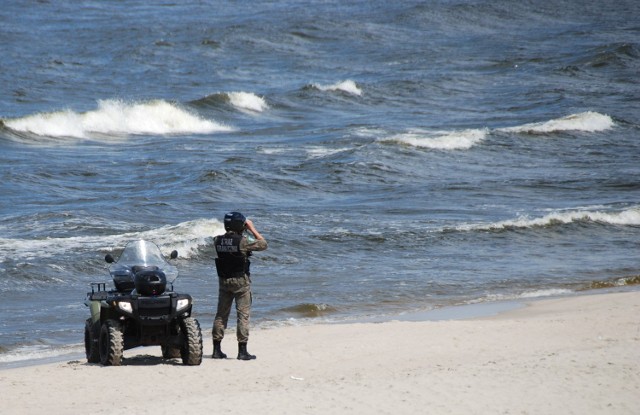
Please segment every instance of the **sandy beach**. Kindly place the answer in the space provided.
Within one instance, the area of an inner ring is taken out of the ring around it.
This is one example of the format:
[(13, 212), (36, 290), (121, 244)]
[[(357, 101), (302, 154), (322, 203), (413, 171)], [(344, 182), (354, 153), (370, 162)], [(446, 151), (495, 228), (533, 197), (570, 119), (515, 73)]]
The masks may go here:
[(640, 414), (640, 291), (589, 295), (534, 301), (523, 307), (494, 316), (469, 319), (323, 325), (253, 330), (248, 350), (259, 357), (254, 361), (237, 361), (234, 332), (227, 335), (222, 348), (231, 357), (223, 361), (211, 359), (210, 321), (202, 321), (206, 355), (201, 366), (189, 367), (181, 365), (179, 360), (162, 361), (159, 348), (141, 348), (127, 351), (121, 367), (103, 367), (80, 360), (0, 370), (1, 412), (8, 414), (178, 414), (235, 413), (258, 414)]

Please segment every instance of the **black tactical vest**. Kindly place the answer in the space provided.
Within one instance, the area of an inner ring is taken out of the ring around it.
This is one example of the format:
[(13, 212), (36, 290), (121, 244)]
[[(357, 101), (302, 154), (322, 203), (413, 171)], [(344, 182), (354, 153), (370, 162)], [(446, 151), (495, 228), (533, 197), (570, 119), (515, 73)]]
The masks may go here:
[(243, 236), (231, 232), (224, 235), (215, 236), (214, 243), (218, 258), (215, 259), (217, 273), (220, 278), (235, 278), (242, 277), (249, 274), (249, 270), (250, 262), (247, 256), (240, 251), (240, 243)]

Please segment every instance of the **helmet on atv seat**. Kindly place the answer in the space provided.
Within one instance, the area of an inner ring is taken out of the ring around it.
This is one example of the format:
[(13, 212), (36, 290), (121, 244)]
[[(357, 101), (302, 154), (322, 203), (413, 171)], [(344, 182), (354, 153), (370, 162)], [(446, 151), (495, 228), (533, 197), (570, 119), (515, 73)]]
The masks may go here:
[(120, 292), (127, 293), (131, 292), (135, 287), (135, 285), (132, 271), (128, 268), (114, 270), (111, 273), (116, 290)]
[(246, 218), (242, 213), (238, 212), (230, 212), (224, 215), (224, 226), (226, 231), (233, 231), (238, 233), (242, 233), (245, 228)]
[(133, 267), (135, 288), (138, 293), (146, 296), (163, 294), (166, 288), (166, 284), (167, 282), (165, 273), (155, 267)]

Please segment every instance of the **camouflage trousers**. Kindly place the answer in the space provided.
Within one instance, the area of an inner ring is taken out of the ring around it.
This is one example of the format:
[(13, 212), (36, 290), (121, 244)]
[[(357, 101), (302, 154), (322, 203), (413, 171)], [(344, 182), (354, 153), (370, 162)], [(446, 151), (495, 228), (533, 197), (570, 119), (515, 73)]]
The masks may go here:
[(250, 312), (252, 301), (251, 287), (249, 277), (237, 278), (219, 279), (219, 288), (217, 312), (214, 321), (212, 335), (214, 341), (219, 341), (223, 339), (231, 310), (232, 304), (235, 300), (236, 311), (237, 315), (237, 326), (236, 333), (238, 343), (247, 343), (249, 335), (249, 328)]

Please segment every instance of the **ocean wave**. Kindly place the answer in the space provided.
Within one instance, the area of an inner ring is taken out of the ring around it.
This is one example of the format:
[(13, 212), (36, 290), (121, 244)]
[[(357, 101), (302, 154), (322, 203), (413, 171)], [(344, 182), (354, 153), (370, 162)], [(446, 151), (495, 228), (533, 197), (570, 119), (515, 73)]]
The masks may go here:
[(331, 85), (313, 84), (311, 86), (321, 91), (338, 91), (347, 93), (352, 95), (361, 96), (363, 92), (357, 85), (354, 81), (350, 80), (345, 80)]
[(591, 282), (585, 289), (586, 290), (606, 288), (622, 287), (636, 285), (640, 285), (640, 275), (634, 275), (630, 276), (620, 277), (615, 277), (610, 279)]
[(187, 259), (197, 255), (200, 247), (208, 245), (211, 237), (224, 233), (223, 223), (215, 219), (199, 219), (173, 225), (169, 225), (158, 228), (140, 232), (134, 232), (103, 236), (89, 236), (62, 238), (28, 239), (12, 239), (0, 238), (0, 256), (21, 260), (31, 260), (35, 258), (48, 258), (56, 256), (62, 251), (80, 251), (85, 252), (89, 251), (104, 252), (123, 247), (128, 241), (142, 239), (152, 241), (158, 245), (164, 253), (168, 253), (174, 250), (178, 251), (179, 257)]
[(306, 149), (309, 158), (313, 159), (317, 158), (321, 158), (341, 153), (346, 152), (352, 149), (348, 147), (336, 148), (329, 148), (318, 146), (313, 146)]
[(558, 296), (570, 294), (574, 291), (569, 289), (553, 288), (543, 289), (528, 291), (522, 293), (515, 298), (526, 299), (539, 298), (543, 297)]
[(269, 107), (265, 99), (252, 93), (242, 92), (229, 92), (228, 95), (231, 104), (235, 107), (241, 110), (246, 110), (254, 112), (262, 112), (268, 109)]
[(336, 308), (326, 304), (304, 303), (293, 306), (284, 308), (280, 310), (285, 313), (289, 313), (297, 315), (299, 317), (307, 318), (325, 316), (325, 315), (334, 313), (338, 311)]
[(221, 92), (208, 95), (203, 98), (189, 102), (193, 105), (203, 107), (211, 107), (218, 108), (228, 106), (230, 105), (236, 109), (247, 112), (258, 113), (264, 112), (270, 108), (267, 102), (264, 98), (252, 93), (239, 91), (241, 92)]
[(568, 295), (574, 293), (573, 290), (565, 288), (549, 288), (547, 289), (537, 289), (525, 291), (518, 293), (514, 293), (510, 294), (506, 293), (502, 293), (490, 294), (485, 297), (473, 300), (468, 303), (472, 304), (490, 302), (521, 300), (541, 298), (547, 297)]
[(79, 344), (74, 344), (58, 346), (44, 345), (35, 344), (33, 345), (24, 345), (14, 349), (4, 350), (0, 350), (0, 366), (5, 367), (12, 367), (12, 364), (28, 361), (31, 363), (49, 359), (56, 360), (66, 357), (77, 357), (84, 356), (84, 346)]
[(394, 142), (415, 147), (439, 150), (467, 150), (481, 142), (493, 132), (525, 134), (546, 134), (571, 131), (598, 132), (608, 130), (616, 125), (610, 116), (594, 112), (584, 112), (543, 122), (526, 124), (520, 126), (491, 129), (487, 128), (471, 129), (456, 131), (432, 131), (424, 129), (411, 129), (406, 132), (380, 137), (384, 132), (372, 129), (363, 129), (355, 134), (367, 136), (378, 136), (378, 140), (382, 142)]
[(476, 230), (487, 230), (491, 231), (524, 228), (535, 228), (552, 226), (578, 222), (595, 222), (613, 225), (630, 226), (636, 226), (640, 225), (640, 207), (634, 207), (618, 212), (605, 212), (597, 210), (577, 210), (553, 212), (539, 218), (531, 218), (527, 216), (522, 216), (513, 220), (509, 220), (488, 224), (471, 224), (461, 225), (455, 229), (463, 231)]
[(162, 100), (156, 100), (144, 102), (127, 102), (119, 100), (100, 100), (96, 110), (81, 113), (70, 110), (65, 110), (48, 113), (40, 113), (20, 118), (4, 120), (5, 126), (14, 131), (24, 133), (29, 133), (41, 136), (58, 138), (89, 139), (101, 141), (113, 139), (119, 139), (131, 135), (142, 135), (205, 134), (224, 131), (231, 131), (231, 128), (209, 120), (203, 119), (172, 103)]
[(382, 138), (378, 141), (387, 142), (395, 142), (416, 147), (443, 150), (461, 150), (468, 149), (485, 139), (489, 133), (489, 129), (468, 129), (464, 130), (451, 132), (442, 131), (412, 130), (405, 133), (397, 134)]
[(584, 67), (589, 68), (604, 68), (612, 66), (618, 68), (635, 68), (640, 57), (640, 50), (632, 43), (617, 42), (612, 44), (600, 45), (588, 51), (584, 56), (576, 61), (574, 65), (571, 65), (565, 69), (574, 69), (579, 70)]
[(496, 129), (496, 131), (513, 133), (536, 134), (543, 134), (572, 131), (597, 132), (604, 131), (612, 128), (615, 124), (613, 120), (610, 116), (595, 112), (589, 111), (576, 114), (572, 114), (564, 117), (543, 122), (525, 124), (520, 126), (502, 128)]

